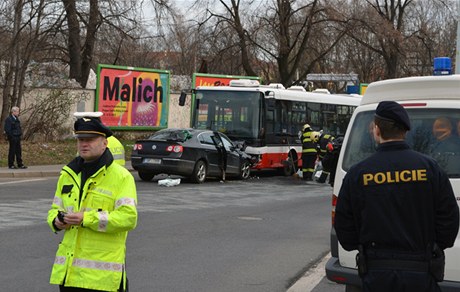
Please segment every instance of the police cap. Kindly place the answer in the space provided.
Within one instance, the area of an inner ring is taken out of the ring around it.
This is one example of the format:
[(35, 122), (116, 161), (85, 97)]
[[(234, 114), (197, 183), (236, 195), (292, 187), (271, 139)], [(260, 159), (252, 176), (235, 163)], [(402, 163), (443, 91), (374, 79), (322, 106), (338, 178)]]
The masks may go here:
[(383, 101), (378, 104), (375, 114), (375, 116), (381, 119), (385, 120), (392, 121), (410, 131), (410, 122), (409, 117), (406, 110), (399, 103), (392, 101)]
[(100, 119), (95, 117), (85, 117), (81, 118), (78, 118), (74, 124), (74, 130), (76, 138), (85, 138), (101, 136), (108, 138), (113, 134), (111, 130), (107, 127), (101, 123)]

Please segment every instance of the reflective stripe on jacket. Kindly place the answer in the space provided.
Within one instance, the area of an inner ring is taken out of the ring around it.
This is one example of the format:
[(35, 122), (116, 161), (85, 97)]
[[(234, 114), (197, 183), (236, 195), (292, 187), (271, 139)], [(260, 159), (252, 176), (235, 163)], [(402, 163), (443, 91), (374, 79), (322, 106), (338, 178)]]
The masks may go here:
[(114, 162), (123, 166), (125, 166), (125, 151), (124, 147), (120, 141), (115, 137), (111, 136), (107, 138), (108, 143), (107, 147), (108, 147), (113, 156)]
[(51, 210), (49, 210), (47, 220), (51, 229), (56, 232), (53, 222), (59, 210), (67, 212), (84, 212), (84, 218), (81, 226), (73, 226), (66, 230), (62, 241), (59, 245), (51, 274), (50, 283), (74, 287), (107, 291), (118, 291), (124, 270), (127, 232), (137, 226), (137, 197), (135, 184), (133, 176), (123, 167), (113, 162), (109, 166), (103, 166), (93, 175), (87, 179), (83, 187), (80, 186), (81, 172), (77, 173), (68, 165), (62, 168)]
[(324, 134), (320, 136), (318, 144), (319, 146), (319, 155), (320, 159), (323, 159), (327, 152), (327, 148), (326, 148), (328, 143), (332, 143), (332, 142), (335, 138), (335, 137), (329, 134)]
[(313, 138), (312, 140), (312, 135), (314, 131), (310, 131), (312, 130), (308, 131), (307, 131), (302, 134), (302, 153), (310, 155), (310, 154), (315, 155), (317, 154), (316, 141), (315, 142)]

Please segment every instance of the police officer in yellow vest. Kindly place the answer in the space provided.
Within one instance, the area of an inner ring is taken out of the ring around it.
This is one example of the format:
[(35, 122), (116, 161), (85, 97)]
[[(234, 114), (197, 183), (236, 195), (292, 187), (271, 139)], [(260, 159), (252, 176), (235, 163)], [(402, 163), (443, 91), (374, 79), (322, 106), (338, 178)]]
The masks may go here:
[(74, 125), (75, 133), (79, 155), (62, 169), (58, 182), (52, 206), (48, 213), (47, 222), (53, 232), (64, 231), (63, 238), (58, 248), (54, 262), (50, 279), (50, 283), (59, 285), (61, 291), (127, 291), (127, 279), (125, 267), (126, 241), (128, 231), (134, 229), (137, 224), (137, 197), (134, 179), (128, 170), (114, 162), (112, 154), (107, 148), (107, 139), (113, 133), (96, 118), (78, 118)]
[[(125, 158), (125, 151), (124, 147), (120, 141), (113, 135), (107, 138), (108, 142), (108, 146), (107, 146), (112, 154), (115, 162), (123, 166), (125, 166), (126, 163)], [(104, 114), (101, 112), (75, 112), (73, 117), (80, 118), (86, 117), (89, 118), (97, 118), (100, 122), (100, 117)]]
[(381, 101), (375, 111), (373, 136), (379, 145), (375, 154), (351, 167), (344, 178), (337, 201), (334, 226), (340, 243), (347, 250), (359, 250), (357, 265), (364, 292), (389, 291), (441, 291), (436, 281), (442, 281), (444, 270), (443, 250), (453, 246), (459, 229), (459, 210), (451, 184), (446, 174), (433, 159), (410, 149), (405, 140), (406, 132), (410, 130), (410, 121), (407, 111), (399, 104), (392, 101)]

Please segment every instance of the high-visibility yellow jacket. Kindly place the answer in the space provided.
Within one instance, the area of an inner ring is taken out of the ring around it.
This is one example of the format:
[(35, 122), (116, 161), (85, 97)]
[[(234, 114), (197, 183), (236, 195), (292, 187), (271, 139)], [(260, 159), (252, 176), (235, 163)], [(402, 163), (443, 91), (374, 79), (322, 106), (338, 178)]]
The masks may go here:
[(58, 231), (53, 223), (59, 210), (67, 212), (84, 212), (84, 216), (81, 226), (74, 226), (65, 230), (62, 242), (59, 245), (54, 262), (50, 279), (50, 283), (74, 287), (107, 291), (117, 291), (120, 286), (122, 276), (126, 275), (125, 268), (125, 260), (126, 240), (128, 232), (137, 226), (137, 197), (135, 184), (133, 176), (123, 167), (115, 163), (109, 151), (104, 151), (104, 156), (107, 162), (85, 181), (84, 187), (80, 185), (81, 179), (81, 166), (82, 160), (79, 156), (62, 169), (52, 206), (48, 213), (47, 221), (50, 227), (54, 232)]
[(327, 152), (327, 148), (328, 143), (332, 143), (333, 140), (335, 140), (335, 137), (329, 134), (322, 134), (319, 138), (318, 144), (319, 148), (319, 158), (322, 159), (323, 159)]
[(124, 147), (120, 141), (114, 136), (113, 135), (107, 138), (108, 143), (107, 147), (108, 147), (113, 156), (114, 162), (115, 162), (123, 166), (125, 166), (125, 151)]
[(305, 155), (317, 155), (317, 139), (318, 133), (308, 129), (302, 133), (302, 154)]

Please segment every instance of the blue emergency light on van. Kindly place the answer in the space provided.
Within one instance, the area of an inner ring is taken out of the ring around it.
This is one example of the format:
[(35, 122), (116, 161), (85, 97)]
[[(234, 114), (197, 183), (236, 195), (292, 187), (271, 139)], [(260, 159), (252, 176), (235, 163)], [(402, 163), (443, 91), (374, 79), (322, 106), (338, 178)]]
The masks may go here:
[(434, 68), (433, 75), (437, 76), (438, 75), (450, 75), (452, 74), (451, 59), (448, 57), (438, 57), (434, 58)]

